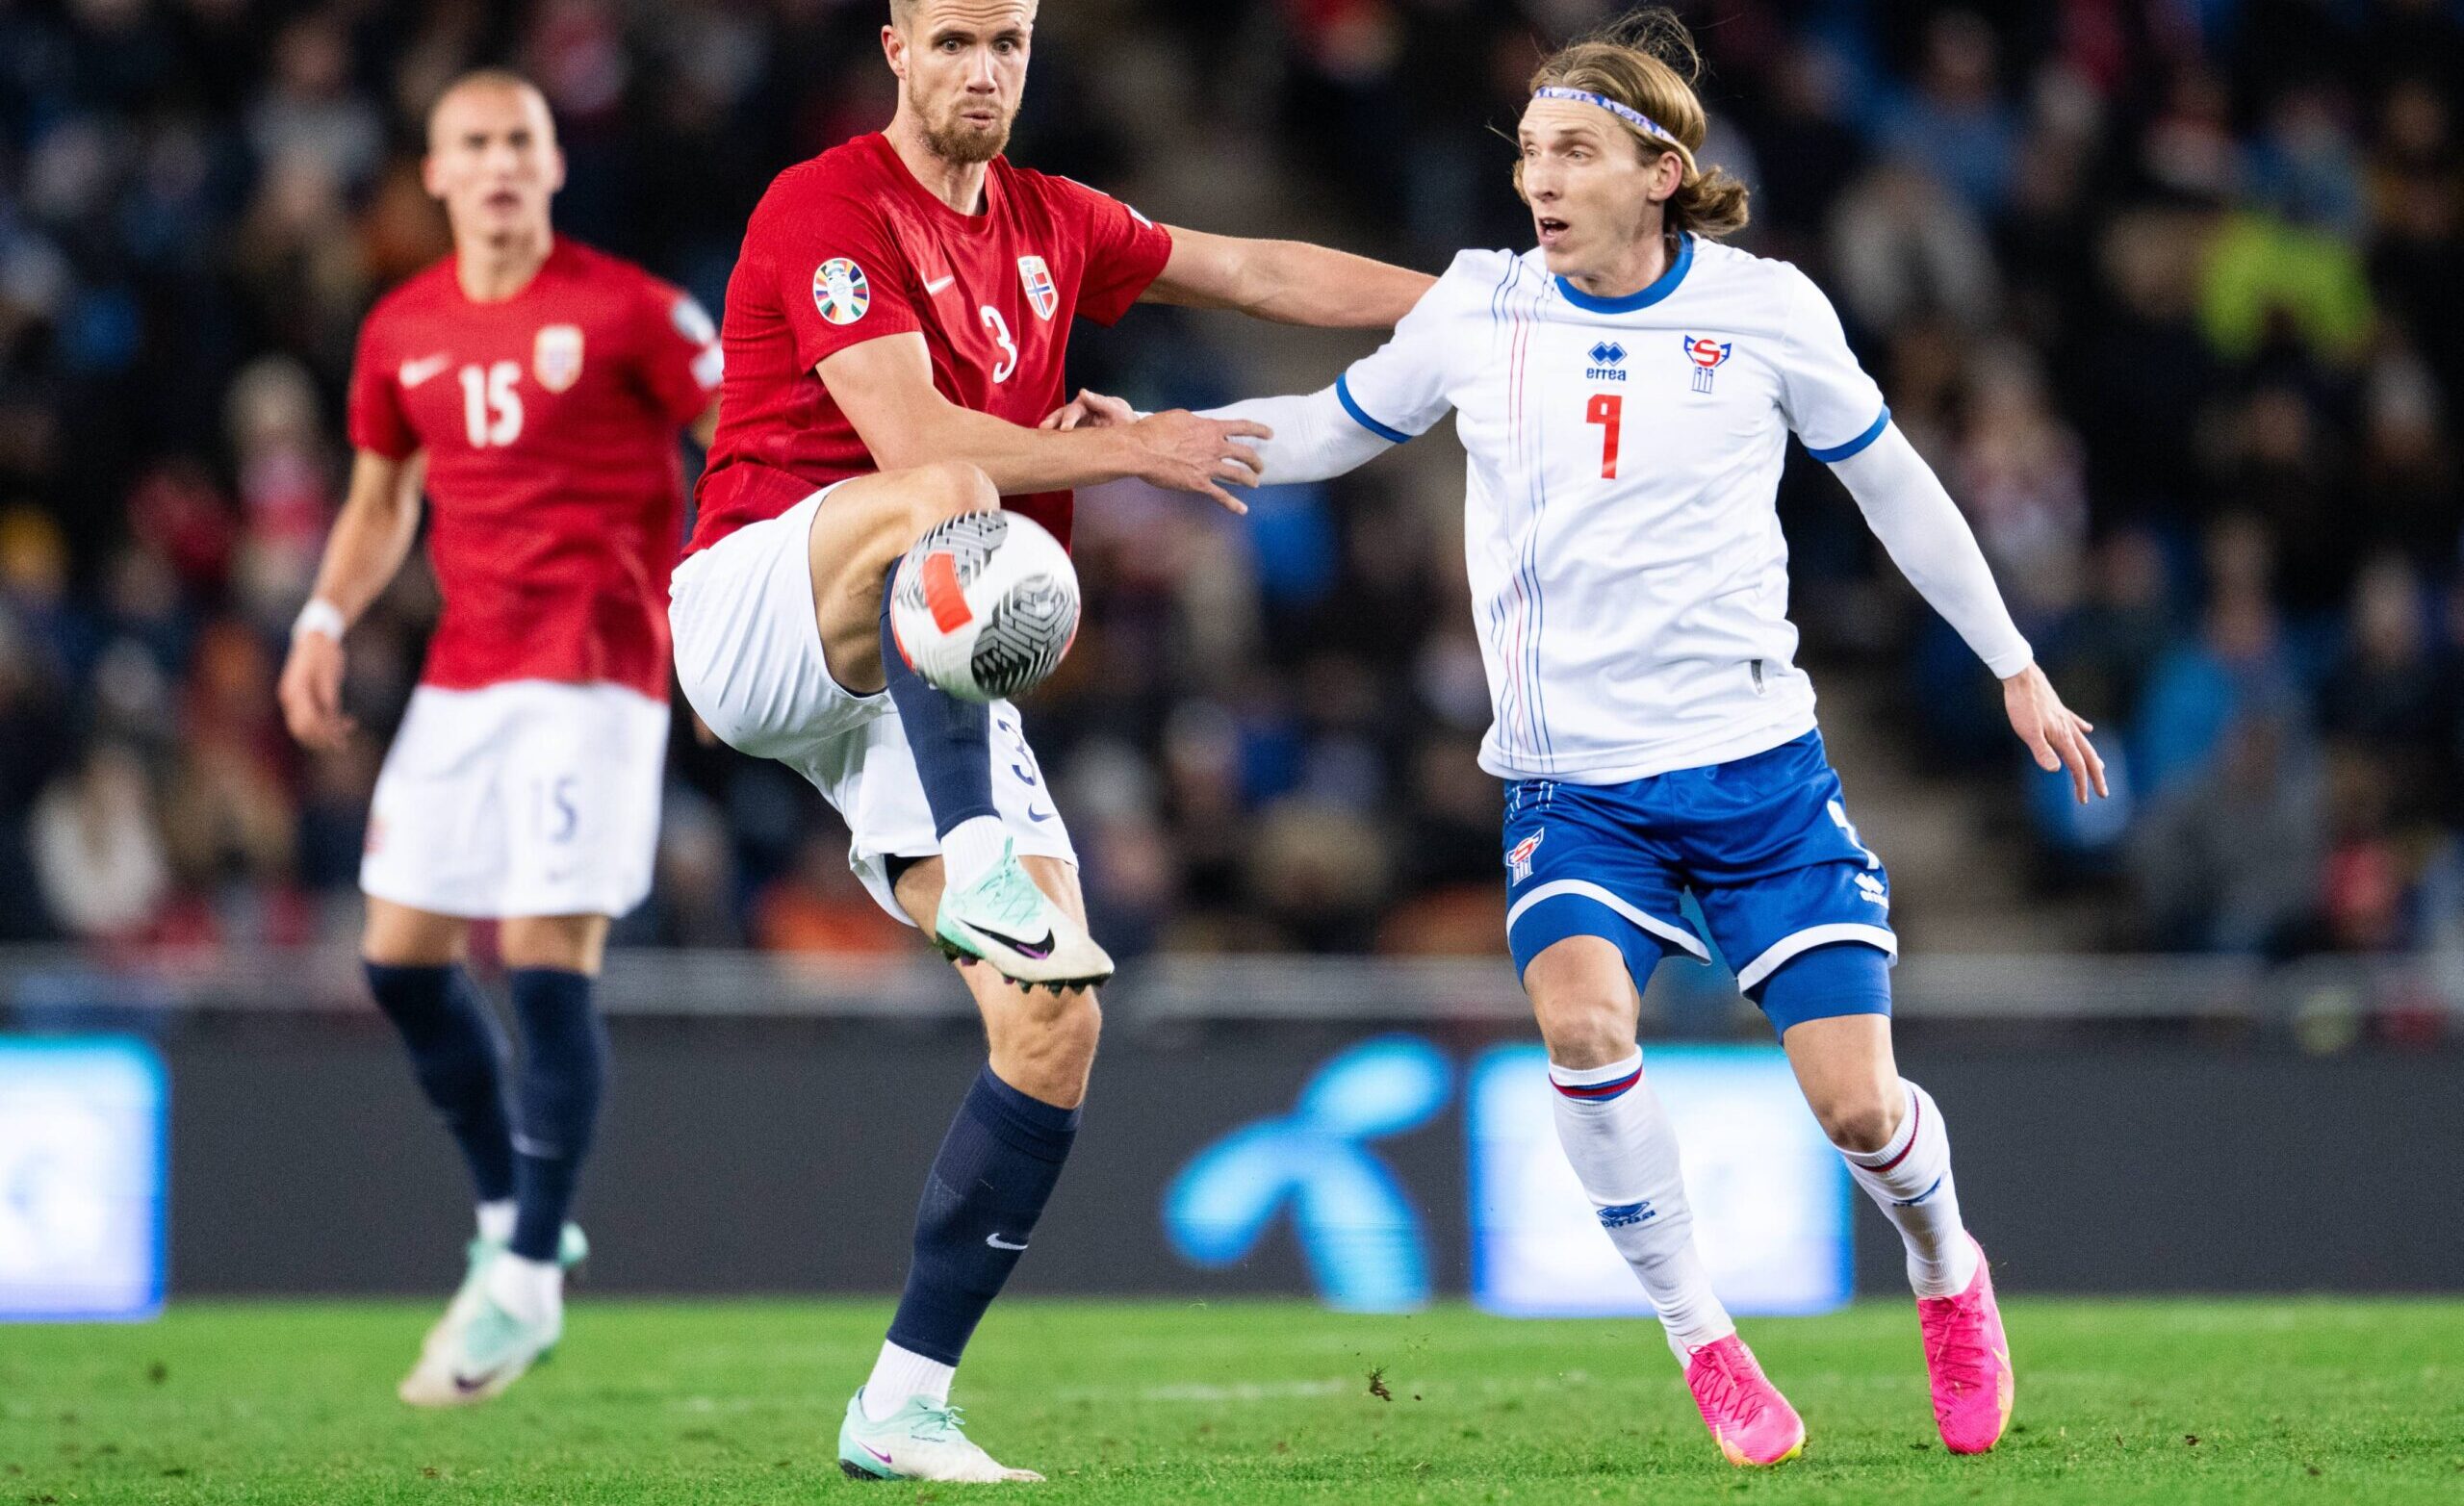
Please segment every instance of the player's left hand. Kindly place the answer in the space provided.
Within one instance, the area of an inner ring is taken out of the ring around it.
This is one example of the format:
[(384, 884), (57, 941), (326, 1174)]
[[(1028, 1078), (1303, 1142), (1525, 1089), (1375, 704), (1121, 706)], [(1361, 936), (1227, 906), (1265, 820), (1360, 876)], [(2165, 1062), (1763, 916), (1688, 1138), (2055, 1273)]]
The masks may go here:
[(2078, 803), (2087, 803), (2092, 788), (2097, 797), (2109, 795), (2103, 761), (2087, 737), (2093, 726), (2066, 707), (2040, 668), (2033, 663), (2003, 681), (2006, 710), (2015, 732), (2028, 748), (2039, 767), (2047, 772), (2068, 769)]
[(1105, 427), (1124, 425), (1137, 421), (1137, 411), (1123, 399), (1082, 389), (1075, 398), (1041, 421), (1038, 427), (1048, 430), (1068, 431), (1083, 427)]

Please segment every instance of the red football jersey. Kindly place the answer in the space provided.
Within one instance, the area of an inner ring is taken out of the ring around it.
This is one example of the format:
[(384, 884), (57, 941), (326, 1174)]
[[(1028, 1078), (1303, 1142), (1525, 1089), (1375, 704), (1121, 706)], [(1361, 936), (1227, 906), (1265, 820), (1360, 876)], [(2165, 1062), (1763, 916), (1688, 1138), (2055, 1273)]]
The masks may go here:
[[(726, 373), (717, 437), (698, 491), (699, 514), (691, 548), (703, 549), (746, 523), (777, 516), (817, 488), (879, 469), (813, 369), (839, 349), (886, 336), (920, 330), (928, 345), (936, 389), (957, 405), (1032, 427), (1065, 400), (1065, 354), (1071, 318), (1115, 321), (1161, 272), (1170, 252), (1169, 234), (1116, 200), (1072, 181), (992, 161), (986, 176), (984, 214), (962, 216), (924, 190), (880, 133), (860, 137), (782, 172), (754, 211), (727, 294), (723, 323)], [(1060, 491), (1006, 498), (1068, 543), (1072, 495)]]
[(682, 480), (679, 429), (705, 411), (720, 380), (722, 356), (709, 317), (686, 294), (629, 263), (559, 237), (537, 275), (510, 299), (478, 304), (462, 294), (451, 256), (408, 280), (378, 302), (362, 327), (350, 392), (348, 428), (354, 447), (398, 460), (425, 449), (430, 551), (444, 602), (423, 675), (424, 683), (459, 690), (520, 679), (618, 683), (664, 701), (669, 681), (668, 581), (680, 549)]

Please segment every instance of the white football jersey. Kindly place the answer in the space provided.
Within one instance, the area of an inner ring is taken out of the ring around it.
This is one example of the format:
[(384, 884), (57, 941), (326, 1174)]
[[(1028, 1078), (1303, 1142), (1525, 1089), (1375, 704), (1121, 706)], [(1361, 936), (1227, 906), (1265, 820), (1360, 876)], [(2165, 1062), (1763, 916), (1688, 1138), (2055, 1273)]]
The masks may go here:
[(1497, 776), (1606, 784), (1749, 756), (1813, 728), (1814, 692), (1793, 660), (1798, 635), (1787, 618), (1787, 552), (1774, 508), (1787, 434), (1794, 430), (1819, 460), (1843, 460), (1879, 438), (1889, 419), (1877, 386), (1856, 362), (1829, 299), (1795, 267), (1687, 236), (1667, 273), (1623, 299), (1595, 299), (1547, 270), (1539, 252), (1463, 251), (1379, 350), (1348, 369), (1337, 390), (1352, 419), (1397, 443), (1429, 429), (1452, 408), (1467, 455), (1465, 553), (1494, 706), (1481, 765)]

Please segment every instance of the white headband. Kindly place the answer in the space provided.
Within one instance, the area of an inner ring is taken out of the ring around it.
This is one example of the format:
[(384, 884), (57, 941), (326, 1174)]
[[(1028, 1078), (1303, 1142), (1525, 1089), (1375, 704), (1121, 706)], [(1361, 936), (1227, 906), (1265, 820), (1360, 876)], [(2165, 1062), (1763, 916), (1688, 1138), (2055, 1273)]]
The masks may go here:
[(1693, 163), (1692, 153), (1674, 134), (1632, 108), (1600, 93), (1564, 87), (1551, 86), (1535, 89), (1532, 97), (1585, 103), (1604, 109), (1678, 152), (1691, 168)]

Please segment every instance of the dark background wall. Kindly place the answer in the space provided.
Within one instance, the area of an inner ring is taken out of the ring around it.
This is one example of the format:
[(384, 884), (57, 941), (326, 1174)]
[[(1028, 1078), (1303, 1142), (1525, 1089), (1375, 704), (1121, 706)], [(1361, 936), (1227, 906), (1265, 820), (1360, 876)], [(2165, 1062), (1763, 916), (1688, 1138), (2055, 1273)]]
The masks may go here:
[[(2272, 1049), (2140, 1043), (2006, 1049), (1920, 1044), (1903, 1049), (1902, 1069), (1936, 1094), (1952, 1125), (1963, 1203), (2011, 1291), (2415, 1289), (2464, 1288), (2464, 1059), (2454, 1053), (2363, 1052), (2323, 1059)], [(615, 1024), (618, 1079), (579, 1213), (594, 1238), (593, 1287), (624, 1292), (893, 1291), (900, 1282), (919, 1179), (981, 1055), (972, 1030), (951, 1025), (622, 1021)], [(172, 1278), (174, 1293), (432, 1291), (454, 1271), (470, 1217), (459, 1164), (416, 1094), (391, 1036), (368, 1024), (252, 1022), (194, 1027), (164, 1043), (172, 1077)], [(1194, 1152), (1238, 1125), (1283, 1111), (1313, 1069), (1361, 1035), (1303, 1027), (1222, 1028), (1108, 1044), (1075, 1160), (1018, 1275), (1019, 1289), (1046, 1292), (1301, 1292), (1309, 1289), (1289, 1231), (1278, 1230), (1241, 1266), (1201, 1271), (1173, 1254), (1159, 1216), (1162, 1188)], [(1377, 1146), (1427, 1216), (1440, 1290), (1461, 1291), (1467, 1276), (1462, 1121), (1452, 1108), (1423, 1129)], [(1901, 1290), (1897, 1241), (1861, 1201), (1858, 1255), (1861, 1290)], [(1440, 1037), (1460, 1063), (1508, 1034)]]

